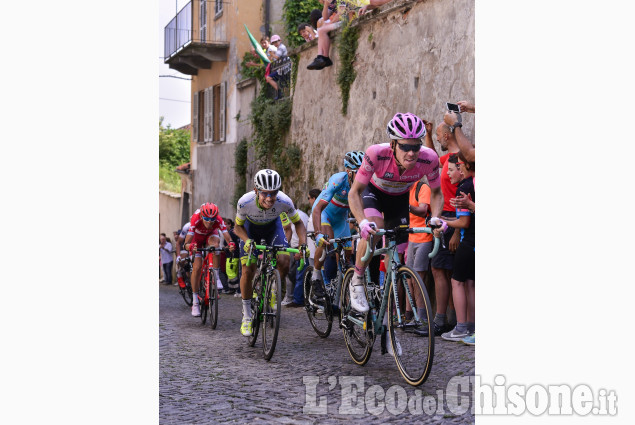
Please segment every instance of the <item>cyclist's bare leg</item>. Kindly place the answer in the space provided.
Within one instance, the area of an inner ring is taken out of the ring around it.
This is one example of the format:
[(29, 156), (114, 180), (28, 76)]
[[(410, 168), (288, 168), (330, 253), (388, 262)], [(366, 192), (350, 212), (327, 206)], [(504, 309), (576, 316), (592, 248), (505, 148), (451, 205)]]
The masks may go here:
[(193, 293), (195, 294), (198, 292), (202, 268), (202, 257), (195, 257), (193, 262), (192, 269), (192, 275), (191, 284)]
[(249, 265), (251, 266), (242, 265), (242, 271), (241, 275), (240, 282), (241, 295), (243, 300), (249, 300), (252, 298), (253, 290), (252, 286), (253, 280), (254, 275), (256, 270), (256, 264)]
[[(215, 277), (214, 281), (220, 281), (219, 271), (220, 263), (220, 253), (213, 253), (213, 268)], [(215, 248), (220, 248), (220, 239), (216, 236), (210, 236), (208, 239), (208, 245)]]
[(289, 271), (290, 263), (290, 255), (286, 255), (289, 253), (279, 253), (277, 256), (277, 268), (280, 274), (280, 276), (281, 282), (285, 282), (286, 277)]

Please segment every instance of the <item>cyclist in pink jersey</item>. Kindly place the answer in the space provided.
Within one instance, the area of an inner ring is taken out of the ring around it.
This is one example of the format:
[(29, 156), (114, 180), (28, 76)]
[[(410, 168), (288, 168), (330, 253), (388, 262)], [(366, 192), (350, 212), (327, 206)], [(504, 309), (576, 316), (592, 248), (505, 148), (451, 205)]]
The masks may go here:
[[(357, 252), (354, 277), (351, 281), (350, 296), (352, 308), (363, 313), (369, 310), (363, 285), (364, 270), (367, 264), (360, 261), (365, 253), (368, 235), (376, 233), (377, 228), (393, 228), (400, 225), (407, 225), (409, 221), (409, 188), (426, 175), (431, 191), (430, 203), (432, 216), (429, 223), (446, 226), (444, 221), (438, 218), (443, 206), (443, 197), (440, 187), (439, 162), (438, 156), (434, 150), (422, 146), (421, 138), (426, 135), (425, 123), (413, 113), (398, 113), (389, 121), (386, 131), (392, 142), (370, 146), (367, 151), (349, 194), (349, 204), (351, 211), (359, 223), (361, 237)], [(407, 234), (403, 240), (397, 240), (402, 253), (407, 245)]]

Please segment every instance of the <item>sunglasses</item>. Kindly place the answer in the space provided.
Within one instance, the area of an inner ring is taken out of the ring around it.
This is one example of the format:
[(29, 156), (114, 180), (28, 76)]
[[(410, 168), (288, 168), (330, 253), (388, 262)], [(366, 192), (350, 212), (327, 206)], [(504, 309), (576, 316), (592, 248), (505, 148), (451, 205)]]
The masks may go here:
[(278, 190), (274, 190), (276, 191), (268, 192), (260, 191), (259, 193), (265, 197), (267, 198), (271, 197), (272, 198), (277, 196), (278, 192)]
[(407, 152), (413, 151), (414, 152), (419, 152), (422, 146), (422, 144), (421, 143), (412, 145), (413, 144), (405, 144), (397, 143), (397, 145), (402, 151)]
[(212, 218), (213, 217), (202, 217), (203, 220), (207, 222), (212, 222), (216, 221), (216, 217)]

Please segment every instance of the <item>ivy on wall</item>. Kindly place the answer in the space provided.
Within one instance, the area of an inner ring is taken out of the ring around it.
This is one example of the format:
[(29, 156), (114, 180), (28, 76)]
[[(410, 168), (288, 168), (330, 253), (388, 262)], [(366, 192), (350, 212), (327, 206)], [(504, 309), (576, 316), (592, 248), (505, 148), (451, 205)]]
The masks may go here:
[(236, 204), (242, 195), (247, 192), (247, 184), (245, 176), (247, 171), (248, 143), (246, 139), (242, 139), (237, 145), (235, 151), (235, 167), (236, 181), (233, 204)]
[(347, 112), (350, 92), (350, 88), (356, 77), (356, 73), (353, 64), (355, 59), (359, 36), (359, 26), (351, 27), (350, 23), (346, 23), (342, 30), (338, 49), (341, 65), (340, 69), (337, 75), (336, 81), (339, 86), (342, 100), (342, 115), (346, 116)]

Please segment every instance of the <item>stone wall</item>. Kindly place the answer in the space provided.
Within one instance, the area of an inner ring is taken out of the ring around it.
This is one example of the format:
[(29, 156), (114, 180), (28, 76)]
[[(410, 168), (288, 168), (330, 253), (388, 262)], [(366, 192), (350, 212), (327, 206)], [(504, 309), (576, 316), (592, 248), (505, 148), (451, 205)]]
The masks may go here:
[[(335, 65), (319, 71), (305, 69), (317, 54), (317, 42), (311, 42), (291, 52), (299, 55), (299, 68), (293, 100), (293, 114), (291, 127), (286, 142), (298, 144), (302, 151), (302, 163), (295, 174), (283, 182), (283, 190), (303, 207), (309, 189), (322, 186), (331, 174), (342, 169), (342, 155), (349, 150), (364, 150), (371, 144), (387, 142), (385, 128), (388, 121), (396, 112), (412, 112), (437, 124), (442, 121), (447, 101), (475, 100), (474, 49), (474, 0), (397, 0), (387, 4), (372, 14), (363, 17), (353, 24), (359, 26), (360, 33), (355, 66), (357, 76), (351, 88), (347, 116), (341, 114), (342, 104), (336, 78), (340, 67), (337, 47), (341, 30), (331, 32), (332, 43), (330, 56)], [(474, 140), (474, 115), (464, 114), (464, 131)]]

